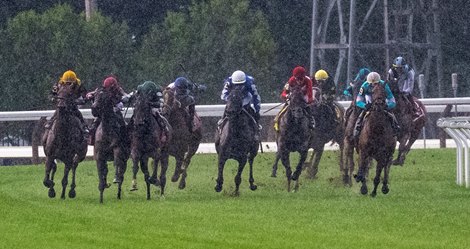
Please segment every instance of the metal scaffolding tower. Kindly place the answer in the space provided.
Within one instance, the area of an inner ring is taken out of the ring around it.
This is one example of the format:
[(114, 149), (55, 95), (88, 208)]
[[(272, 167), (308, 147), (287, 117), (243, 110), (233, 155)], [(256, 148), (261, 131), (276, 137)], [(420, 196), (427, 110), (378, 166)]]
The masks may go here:
[[(425, 74), (425, 84), (431, 80), (438, 85), (438, 97), (443, 97), (442, 77), (442, 57), (440, 45), (440, 31), (439, 0), (422, 0), (418, 1), (400, 0), (380, 0), (360, 1), (350, 0), (349, 6), (343, 6), (344, 1), (338, 0), (319, 1), (313, 0), (312, 15), (310, 63), (310, 73), (319, 68), (329, 68), (334, 74), (335, 83), (342, 81), (350, 82), (359, 67), (366, 65), (377, 71), (385, 73), (395, 56), (403, 55), (418, 74)], [(373, 26), (375, 31), (377, 26), (381, 26), (384, 34), (376, 34), (368, 31)], [(340, 39), (332, 42), (330, 32)], [(346, 73), (343, 69), (346, 64)], [(349, 16), (349, 22), (345, 21)], [(335, 66), (335, 71), (331, 70)]]

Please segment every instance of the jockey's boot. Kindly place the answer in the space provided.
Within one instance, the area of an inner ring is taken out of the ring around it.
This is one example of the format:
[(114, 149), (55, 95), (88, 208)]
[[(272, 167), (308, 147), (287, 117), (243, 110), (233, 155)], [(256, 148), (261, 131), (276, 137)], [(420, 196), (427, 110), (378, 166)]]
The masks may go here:
[(399, 133), (401, 128), (400, 127), (397, 120), (395, 116), (392, 112), (388, 112), (387, 110), (386, 114), (387, 113), (390, 119), (392, 128), (393, 130), (393, 134), (394, 136), (398, 136)]
[(310, 129), (314, 129), (316, 125), (315, 119), (312, 112), (313, 112), (311, 107), (306, 107), (308, 108), (305, 108), (309, 122), (309, 127)]
[(54, 112), (53, 116), (50, 116), (52, 117), (48, 120), (47, 121), (44, 127), (46, 128), (44, 129), (50, 129), (56, 118), (56, 112)]
[(356, 121), (353, 133), (353, 137), (354, 139), (358, 138), (359, 135), (362, 129), (362, 122), (366, 112), (367, 111), (363, 110), (362, 111), (358, 117)]

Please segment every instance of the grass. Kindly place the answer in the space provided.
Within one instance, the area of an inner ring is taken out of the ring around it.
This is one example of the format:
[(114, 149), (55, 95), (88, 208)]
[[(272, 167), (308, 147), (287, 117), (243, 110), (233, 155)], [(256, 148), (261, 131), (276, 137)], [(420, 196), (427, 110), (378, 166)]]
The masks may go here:
[[(216, 155), (196, 155), (190, 167), (186, 190), (179, 190), (176, 183), (168, 182), (165, 198), (159, 197), (153, 187), (151, 201), (146, 201), (142, 176), (139, 172), (139, 191), (130, 192), (130, 166), (126, 175), (122, 200), (116, 200), (116, 185), (106, 190), (104, 204), (99, 204), (98, 180), (95, 163), (91, 161), (80, 164), (77, 173), (77, 197), (73, 199), (47, 198), (47, 190), (42, 184), (44, 166), (0, 167), (0, 248), (428, 248), (467, 248), (470, 244), (470, 235), (468, 227), (470, 223), (470, 190), (455, 185), (455, 149), (412, 150), (404, 167), (393, 167), (391, 171), (390, 193), (386, 196), (379, 192), (376, 198), (360, 195), (358, 183), (349, 188), (341, 186), (335, 153), (329, 151), (324, 154), (317, 179), (309, 180), (301, 176), (300, 192), (286, 193), (284, 171), (281, 164), (277, 179), (269, 177), (274, 154), (259, 154), (255, 161), (255, 181), (258, 185), (258, 191), (250, 191), (248, 185), (248, 166), (244, 171), (240, 197), (232, 197), (237, 163), (230, 160), (226, 166), (224, 190), (220, 194), (214, 191), (216, 174)], [(59, 165), (59, 169), (56, 175), (56, 190), (59, 197), (63, 165)], [(168, 180), (174, 168), (173, 160), (168, 175)]]

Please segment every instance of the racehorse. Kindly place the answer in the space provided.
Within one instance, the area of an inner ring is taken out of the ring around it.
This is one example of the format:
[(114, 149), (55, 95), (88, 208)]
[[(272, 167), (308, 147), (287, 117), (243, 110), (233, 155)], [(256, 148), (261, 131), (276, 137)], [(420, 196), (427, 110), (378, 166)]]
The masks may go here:
[(114, 112), (114, 103), (120, 100), (115, 100), (113, 95), (107, 89), (100, 89), (95, 97), (95, 100), (92, 106), (92, 114), (95, 116), (101, 117), (101, 121), (96, 130), (95, 137), (94, 153), (98, 171), (99, 183), (98, 188), (100, 192), (100, 203), (103, 203), (103, 191), (111, 185), (107, 183), (107, 176), (108, 170), (107, 161), (113, 160), (116, 172), (116, 178), (118, 189), (117, 198), (121, 200), (121, 192), (124, 176), (127, 166), (127, 162), (130, 152), (130, 143), (126, 128), (125, 123), (120, 113)]
[[(143, 93), (137, 93), (134, 106), (134, 113), (131, 121), (129, 125), (129, 130), (131, 133), (131, 156), (133, 163), (133, 190), (137, 190), (136, 176), (138, 172), (140, 162), (140, 167), (144, 175), (144, 179), (146, 183), (147, 193), (147, 200), (150, 200), (150, 184), (155, 184), (156, 186), (160, 186), (162, 197), (164, 194), (164, 190), (166, 183), (166, 173), (168, 166), (167, 144), (169, 139), (162, 141), (161, 138), (163, 131), (152, 113), (152, 108), (148, 96)], [(153, 158), (153, 173), (151, 177), (148, 168), (148, 161), (150, 157)], [(157, 178), (158, 161), (161, 161), (161, 168), (160, 179)]]
[(173, 129), (171, 140), (168, 145), (168, 153), (175, 158), (176, 164), (174, 173), (171, 179), (172, 182), (177, 182), (181, 176), (178, 188), (183, 190), (186, 186), (187, 171), (189, 167), (192, 158), (197, 151), (202, 138), (202, 128), (200, 119), (195, 112), (193, 120), (194, 127), (191, 131), (187, 121), (189, 118), (188, 108), (182, 105), (175, 97), (174, 91), (168, 88), (164, 92), (164, 104), (162, 113), (166, 118)]
[[(403, 165), (406, 158), (406, 156), (409, 152), (413, 143), (417, 140), (419, 136), (421, 131), (425, 125), (427, 119), (427, 115), (425, 107), (417, 98), (413, 97), (415, 103), (411, 103), (408, 99), (404, 94), (399, 92), (396, 84), (390, 84), (392, 92), (396, 99), (397, 105), (394, 109), (394, 113), (400, 126), (400, 131), (398, 135), (398, 139), (399, 145), (397, 158), (393, 162), (394, 165)], [(417, 109), (420, 108), (421, 115), (419, 117), (415, 117), (414, 109)], [(414, 107), (413, 105), (418, 105)]]
[(55, 98), (57, 102), (56, 113), (56, 118), (50, 129), (46, 130), (43, 136), (43, 143), (44, 153), (46, 157), (45, 166), (45, 177), (43, 181), (44, 186), (49, 188), (48, 195), (50, 198), (54, 198), (56, 194), (54, 188), (54, 176), (57, 169), (57, 165), (55, 159), (61, 160), (64, 164), (64, 175), (62, 181), (62, 189), (61, 198), (65, 200), (65, 193), (68, 182), (68, 174), (72, 169), (72, 179), (71, 188), (68, 195), (70, 199), (76, 196), (75, 186), (76, 188), (76, 169), (79, 163), (85, 159), (87, 151), (87, 144), (81, 126), (81, 121), (74, 115), (73, 111), (76, 110), (76, 104), (74, 100), (74, 88), (77, 87), (74, 83), (70, 85), (61, 85)]
[[(308, 178), (315, 178), (318, 171), (318, 166), (324, 151), (324, 145), (330, 141), (338, 143), (340, 151), (339, 160), (340, 170), (342, 167), (343, 161), (342, 157), (343, 149), (344, 127), (343, 121), (344, 109), (342, 106), (338, 105), (338, 116), (334, 103), (325, 103), (321, 101), (321, 90), (318, 88), (314, 88), (315, 99), (319, 100), (313, 106), (313, 114), (316, 124), (314, 129), (310, 136), (309, 147), (313, 149), (310, 159), (304, 163), (304, 168), (307, 168)], [(280, 157), (279, 153), (278, 153), (274, 162), (271, 176), (276, 178), (277, 172), (277, 168)]]
[(368, 174), (369, 165), (372, 159), (377, 160), (376, 173), (374, 180), (374, 188), (371, 194), (372, 198), (376, 196), (377, 188), (380, 182), (382, 169), (384, 172), (382, 191), (385, 195), (389, 192), (388, 181), (390, 168), (396, 144), (396, 140), (390, 119), (386, 111), (387, 106), (386, 101), (386, 94), (384, 85), (379, 83), (373, 84), (372, 95), (372, 104), (366, 116), (363, 121), (363, 127), (358, 139), (357, 149), (359, 153), (359, 166), (357, 174), (354, 176), (357, 182), (362, 182), (361, 194), (366, 195), (368, 191), (366, 183), (366, 178)]
[(243, 106), (243, 85), (233, 85), (228, 97), (226, 108), (226, 121), (216, 133), (215, 144), (218, 157), (218, 175), (215, 188), (216, 192), (220, 192), (224, 181), (223, 174), (225, 164), (228, 159), (233, 159), (238, 161), (238, 170), (235, 179), (236, 188), (234, 193), (235, 197), (239, 195), (239, 188), (241, 181), (241, 175), (248, 159), (250, 170), (249, 177), (250, 189), (254, 191), (258, 187), (254, 184), (253, 171), (253, 161), (257, 154), (259, 145), (259, 140), (255, 136), (257, 127), (253, 118)]
[[(300, 176), (304, 163), (306, 159), (310, 143), (310, 139), (311, 135), (309, 125), (309, 119), (305, 108), (311, 108), (306, 106), (307, 104), (304, 100), (304, 98), (301, 87), (291, 87), (289, 97), (289, 103), (286, 111), (279, 121), (279, 133), (277, 137), (277, 143), (278, 149), (277, 153), (281, 160), (286, 170), (287, 184), (287, 191), (291, 192), (291, 180), (297, 181), (293, 190), (297, 190), (299, 186), (298, 180)], [(290, 165), (290, 152), (297, 152), (301, 155), (295, 171), (292, 173)]]

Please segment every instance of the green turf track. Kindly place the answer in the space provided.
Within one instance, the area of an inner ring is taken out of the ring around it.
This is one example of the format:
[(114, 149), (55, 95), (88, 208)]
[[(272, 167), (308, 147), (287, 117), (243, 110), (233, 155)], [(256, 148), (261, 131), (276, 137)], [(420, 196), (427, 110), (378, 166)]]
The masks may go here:
[[(231, 193), (234, 189), (235, 162), (230, 160), (226, 166), (224, 190), (219, 194), (214, 191), (216, 173), (216, 155), (197, 155), (191, 164), (186, 190), (180, 190), (170, 180), (174, 165), (170, 166), (166, 196), (162, 198), (156, 195), (156, 187), (152, 188), (152, 200), (146, 201), (142, 174), (139, 173), (139, 191), (130, 192), (131, 167), (126, 173), (122, 200), (116, 200), (116, 185), (106, 190), (104, 204), (99, 204), (99, 197), (96, 167), (93, 161), (81, 163), (77, 171), (77, 197), (73, 199), (48, 198), (46, 189), (43, 185), (44, 165), (34, 166), (0, 167), (0, 248), (226, 248), (427, 248), (470, 248), (470, 190), (455, 184), (455, 149), (412, 150), (404, 167), (392, 167), (389, 194), (384, 196), (380, 191), (376, 198), (360, 195), (358, 183), (349, 188), (341, 186), (335, 152), (327, 151), (321, 162), (318, 179), (308, 180), (302, 174), (300, 192), (286, 193), (284, 170), (281, 164), (278, 178), (269, 177), (274, 154), (259, 154), (255, 161), (255, 180), (259, 190), (251, 191), (248, 186), (248, 166), (244, 171), (240, 197), (232, 197)], [(56, 175), (56, 190), (59, 197), (63, 165), (59, 163), (59, 169)]]

